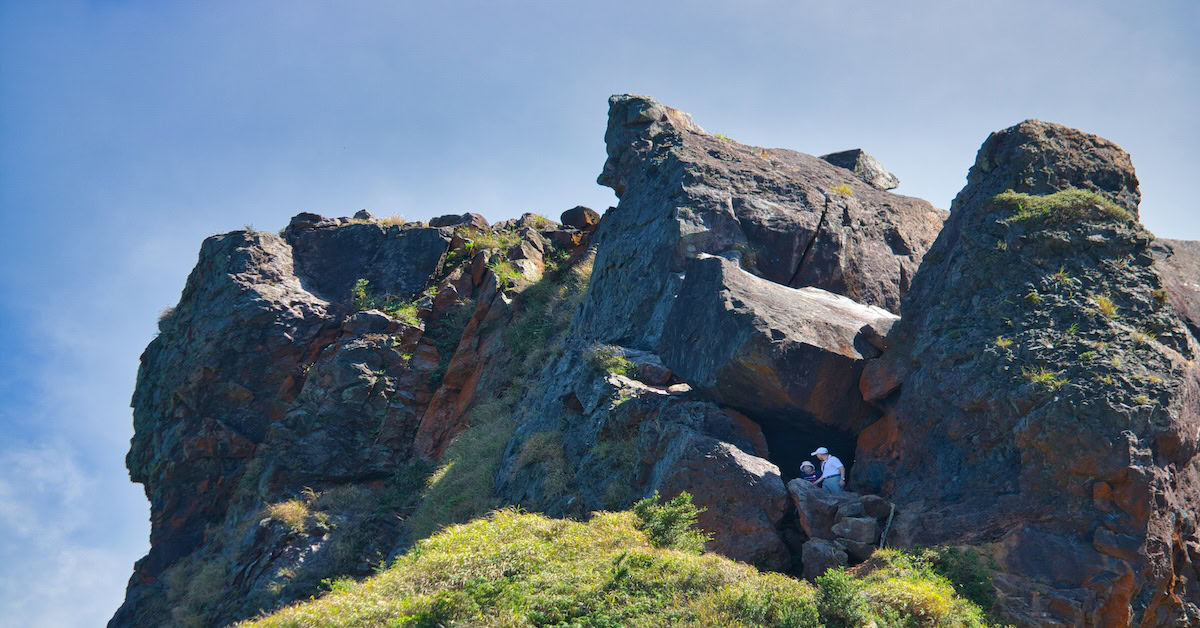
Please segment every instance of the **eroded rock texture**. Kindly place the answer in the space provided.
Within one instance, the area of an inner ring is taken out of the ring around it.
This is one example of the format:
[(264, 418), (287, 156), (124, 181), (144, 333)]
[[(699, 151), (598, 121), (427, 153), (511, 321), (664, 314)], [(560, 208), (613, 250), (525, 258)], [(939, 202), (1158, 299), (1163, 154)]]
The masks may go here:
[(1129, 157), (1108, 141), (1056, 125), (1032, 120), (992, 135), (985, 143), (941, 235), (927, 254), (905, 301), (905, 314), (887, 340), (892, 347), (883, 361), (900, 391), (883, 402), (886, 416), (861, 434), (854, 478), (859, 486), (883, 491), (898, 503), (896, 541), (905, 544), (968, 544), (991, 549), (1005, 574), (997, 580), (1006, 610), (1020, 625), (1172, 625), (1197, 622), (1196, 506), (1200, 488), (1196, 456), (1200, 414), (1200, 383), (1195, 362), (1197, 346), (1178, 312), (1161, 299), (1164, 283), (1151, 252), (1153, 237), (1131, 218), (1113, 217), (1088, 204), (1051, 215), (1021, 216), (1021, 208), (995, 203), (992, 197), (1006, 190), (1044, 195), (1070, 187), (1095, 191), (1135, 214), (1139, 193)]
[[(506, 500), (558, 514), (584, 514), (594, 509), (623, 507), (658, 490), (667, 497), (686, 489), (707, 511), (699, 523), (714, 536), (713, 549), (771, 570), (787, 568), (794, 559), (783, 540), (786, 494), (783, 479), (796, 469), (779, 470), (763, 428), (787, 436), (783, 461), (795, 464), (795, 441), (854, 432), (878, 416), (857, 391), (863, 360), (876, 356), (910, 278), (945, 215), (924, 201), (883, 192), (863, 183), (852, 172), (799, 152), (749, 147), (705, 133), (688, 115), (644, 97), (625, 95), (610, 99), (606, 162), (598, 182), (613, 188), (621, 199), (597, 227), (594, 270), (565, 355), (543, 373), (538, 386), (526, 399), (527, 412), (505, 457), (498, 488)], [(538, 434), (559, 434), (563, 454), (575, 469), (560, 481), (529, 453), (545, 439)], [(613, 368), (607, 356), (630, 356), (645, 363), (662, 362), (672, 379), (649, 375), (642, 365)]]

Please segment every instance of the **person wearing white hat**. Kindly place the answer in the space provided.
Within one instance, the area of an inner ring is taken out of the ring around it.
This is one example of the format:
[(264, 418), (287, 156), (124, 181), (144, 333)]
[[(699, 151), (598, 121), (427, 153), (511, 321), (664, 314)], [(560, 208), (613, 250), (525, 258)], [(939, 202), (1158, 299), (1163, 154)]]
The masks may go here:
[(810, 455), (816, 456), (821, 462), (821, 472), (818, 484), (831, 493), (840, 493), (844, 491), (846, 470), (842, 462), (835, 456), (831, 455), (826, 447), (820, 447)]

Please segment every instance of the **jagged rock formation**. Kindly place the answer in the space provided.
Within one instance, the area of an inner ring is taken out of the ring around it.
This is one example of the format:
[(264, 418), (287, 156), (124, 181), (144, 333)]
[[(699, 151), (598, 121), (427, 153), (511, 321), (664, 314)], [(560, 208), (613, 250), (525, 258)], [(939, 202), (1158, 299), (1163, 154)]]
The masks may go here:
[(890, 190), (899, 187), (899, 178), (887, 171), (880, 161), (859, 148), (821, 156), (822, 159), (836, 166), (850, 170), (859, 178), (871, 186), (883, 190)]
[[(855, 481), (894, 498), (898, 505), (897, 542), (970, 544), (990, 550), (1006, 573), (998, 580), (1008, 612), (1022, 624), (1167, 625), (1199, 618), (1196, 555), (1197, 435), (1200, 425), (1200, 381), (1195, 362), (1197, 345), (1175, 311), (1165, 305), (1162, 280), (1151, 255), (1152, 236), (1134, 220), (1139, 193), (1129, 157), (1107, 141), (1056, 125), (1031, 120), (992, 135), (984, 144), (943, 230), (913, 281), (903, 317), (887, 340), (891, 348), (882, 360), (900, 389), (882, 402), (886, 416), (860, 435)], [(995, 198), (1003, 190), (1043, 196), (1069, 188), (1096, 191), (1100, 197), (1058, 196), (1059, 203), (1030, 196), (1006, 203)]]
[[(152, 550), (138, 564), (112, 626), (225, 624), (319, 592), (321, 579), (360, 575), (440, 528), (506, 505), (581, 519), (653, 494), (692, 493), (713, 551), (765, 568), (813, 577), (828, 567), (867, 560), (896, 504), (889, 544), (970, 544), (996, 561), (1001, 616), (1022, 624), (1127, 623), (1166, 625), (1200, 618), (1195, 517), (1200, 390), (1196, 366), (1198, 244), (1154, 239), (1136, 223), (1137, 182), (1126, 154), (1109, 142), (1057, 125), (1029, 121), (988, 138), (950, 217), (919, 199), (891, 194), (895, 178), (861, 150), (819, 158), (787, 150), (751, 147), (705, 133), (688, 115), (637, 95), (611, 98), (601, 183), (616, 190), (621, 203), (604, 214), (576, 206), (554, 221), (531, 214), (493, 224), (470, 212), (413, 224), (360, 212), (350, 219), (298, 214), (280, 235), (238, 231), (208, 239), (180, 300), (144, 354), (133, 401), (135, 430), (127, 465), (151, 498)], [(791, 480), (802, 457), (821, 444), (850, 464), (854, 494), (836, 497)], [(1070, 187), (1069, 198), (1003, 195), (1007, 189), (1040, 196)]]

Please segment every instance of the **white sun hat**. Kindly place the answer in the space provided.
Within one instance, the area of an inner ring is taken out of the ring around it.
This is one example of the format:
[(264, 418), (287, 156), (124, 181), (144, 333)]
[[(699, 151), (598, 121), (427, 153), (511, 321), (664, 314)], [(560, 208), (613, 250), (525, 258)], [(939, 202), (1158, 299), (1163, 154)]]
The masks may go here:
[(829, 450), (825, 447), (820, 447), (810, 455), (829, 454)]

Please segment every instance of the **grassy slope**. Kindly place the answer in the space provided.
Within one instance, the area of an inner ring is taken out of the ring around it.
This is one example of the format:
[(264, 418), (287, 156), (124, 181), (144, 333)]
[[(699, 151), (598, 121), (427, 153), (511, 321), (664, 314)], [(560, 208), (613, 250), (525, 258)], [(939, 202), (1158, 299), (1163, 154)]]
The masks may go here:
[(450, 527), (422, 542), (379, 575), (359, 583), (346, 580), (333, 583), (331, 592), (321, 598), (286, 608), (248, 626), (498, 626), (557, 625), (618, 626), (636, 625), (773, 626), (861, 625), (874, 619), (881, 625), (983, 625), (980, 608), (956, 594), (953, 585), (919, 557), (885, 549), (853, 575), (836, 570), (820, 580), (817, 587), (776, 573), (764, 573), (713, 554), (697, 554), (653, 547), (632, 513), (599, 513), (586, 524), (503, 509), (484, 519)]

